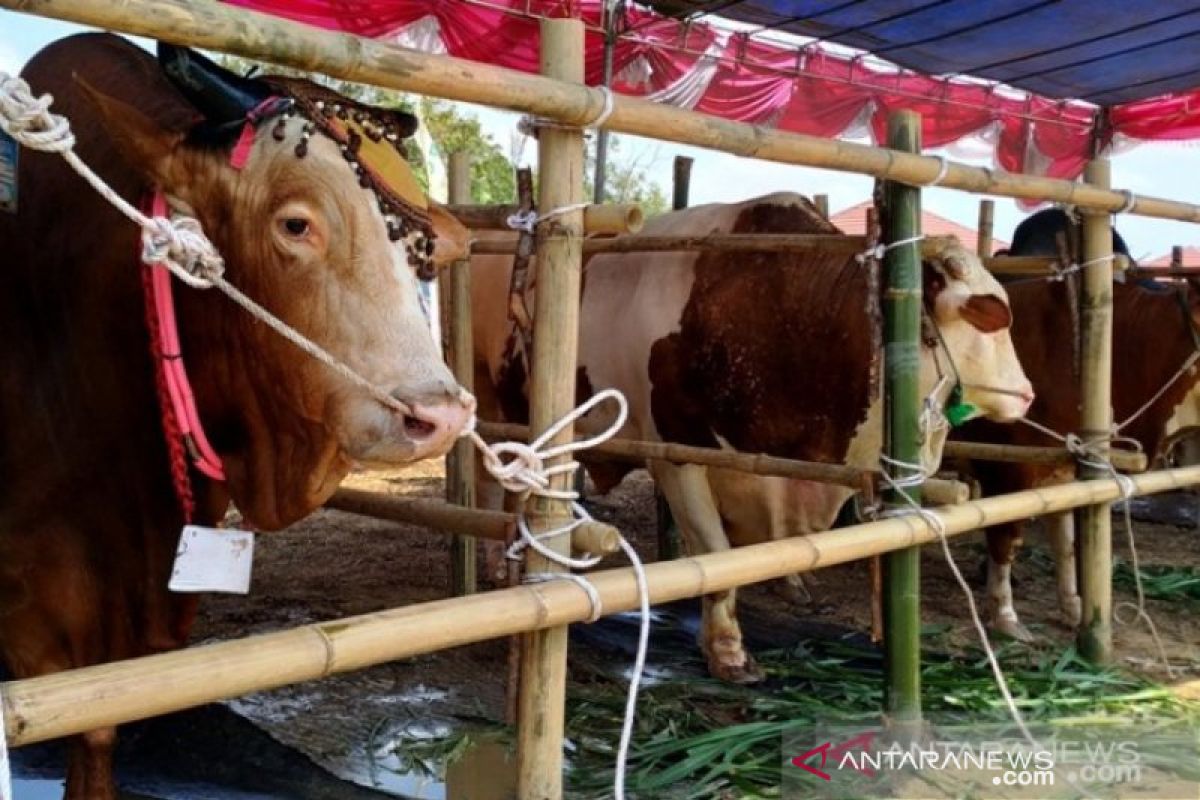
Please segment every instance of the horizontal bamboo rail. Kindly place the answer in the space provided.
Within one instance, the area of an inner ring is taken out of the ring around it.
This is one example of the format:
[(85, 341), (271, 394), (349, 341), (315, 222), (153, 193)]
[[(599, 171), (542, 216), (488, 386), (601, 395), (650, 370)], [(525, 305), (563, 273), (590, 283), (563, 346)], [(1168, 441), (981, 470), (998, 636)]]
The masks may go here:
[[(860, 253), (867, 247), (863, 236), (835, 234), (710, 234), (702, 236), (664, 236), (636, 235), (584, 240), (583, 247), (585, 254), (701, 250), (720, 252), (805, 252), (817, 250), (824, 252), (844, 253), (848, 255)], [(472, 254), (512, 255), (516, 253), (517, 242), (514, 238), (510, 240), (486, 240), (472, 242)]]
[[(233, 697), (476, 642), (588, 620), (591, 602), (582, 588), (566, 581), (554, 581), (420, 604), (134, 659), (0, 684), (8, 744), (18, 746), (111, 726)], [(919, 517), (907, 516), (645, 566), (652, 604), (658, 604), (848, 562), (937, 540), (928, 523)], [(1122, 491), (1113, 480), (1104, 479), (1053, 486), (933, 510), (950, 536), (992, 525), (1118, 499)], [(632, 610), (639, 604), (634, 570), (625, 567), (589, 574), (606, 615)], [(1131, 476), (1135, 495), (1151, 494), (1200, 484), (1200, 465)]]
[[(611, 238), (594, 238), (583, 241), (584, 254), (701, 250), (713, 252), (816, 252), (852, 255), (862, 253), (866, 248), (866, 237), (859, 235), (827, 234), (709, 234), (697, 236), (630, 235)], [(985, 267), (994, 274), (1008, 276), (1053, 276), (1059, 263), (1055, 256), (994, 256), (981, 259)], [(479, 240), (472, 242), (471, 252), (477, 255), (516, 255), (518, 239), (514, 236), (510, 239)], [(1115, 269), (1126, 269), (1128, 260), (1118, 255)]]
[[(410, 498), (352, 489), (340, 489), (326, 502), (325, 507), (339, 511), (397, 522), (422, 526), (443, 533), (466, 535), (503, 542), (511, 541), (517, 530), (517, 515), (512, 513), (464, 507), (443, 501), (424, 498)], [(595, 520), (587, 520), (571, 533), (572, 550), (600, 555), (614, 554), (619, 550), (619, 532), (614, 526)]]
[[(592, 234), (637, 234), (644, 226), (644, 216), (640, 206), (633, 204), (590, 204), (584, 208), (584, 232)], [(521, 209), (516, 205), (461, 205), (451, 204), (446, 208), (462, 225), (474, 230), (513, 230), (507, 221), (510, 217), (519, 213)]]
[[(581, 462), (606, 461), (642, 465), (647, 459), (696, 464), (736, 470), (758, 475), (803, 479), (861, 489), (869, 485), (876, 487), (880, 473), (844, 465), (802, 461), (771, 456), (661, 442), (613, 438), (575, 455)], [(931, 478), (923, 484), (924, 497), (932, 505), (961, 503), (969, 499), (969, 486), (961, 482)], [(476, 429), (485, 439), (527, 441), (530, 435), (527, 426), (507, 423), (479, 422)]]
[(1126, 271), (1127, 276), (1135, 279), (1148, 278), (1164, 278), (1177, 277), (1181, 278), (1192, 277), (1200, 277), (1200, 266), (1194, 265), (1183, 265), (1166, 268), (1140, 267), (1131, 268)]
[[(1053, 256), (994, 256), (982, 259), (984, 266), (994, 274), (1006, 276), (1034, 276), (1043, 275), (1049, 277), (1055, 276), (1057, 270), (1063, 268), (1058, 258)], [(1114, 273), (1130, 269), (1130, 263), (1127, 257), (1115, 254), (1113, 264)]]
[[(1014, 463), (1045, 464), (1060, 464), (1075, 463), (1077, 458), (1064, 447), (1052, 447), (1009, 445), (961, 441), (947, 441), (943, 451), (943, 459), (966, 459)], [(1123, 472), (1144, 472), (1148, 467), (1148, 457), (1143, 453), (1115, 449), (1110, 452), (1110, 459), (1115, 468)]]
[[(102, 3), (85, 0), (0, 0), (0, 7), (267, 61), (343, 79), (453, 100), (477, 103), (544, 117), (574, 125), (588, 125), (605, 111), (605, 95), (600, 89), (447, 56), (427, 54), (378, 41), (322, 29), (209, 0), (114, 0)], [(1004, 173), (931, 157), (789, 132), (719, 118), (616, 93), (604, 129), (719, 150), (746, 157), (858, 173), (916, 185), (933, 184), (969, 192), (1066, 203), (1085, 208), (1117, 213), (1130, 204), (1126, 193), (1060, 179)], [(1200, 223), (1200, 205), (1138, 195), (1128, 214)]]

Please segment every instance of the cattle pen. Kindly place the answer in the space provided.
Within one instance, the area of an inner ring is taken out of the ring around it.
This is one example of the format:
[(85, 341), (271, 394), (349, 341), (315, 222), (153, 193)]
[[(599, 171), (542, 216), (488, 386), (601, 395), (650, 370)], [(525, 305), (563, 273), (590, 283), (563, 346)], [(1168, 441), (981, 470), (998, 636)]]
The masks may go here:
[[(718, 150), (740, 156), (874, 176), (887, 182), (891, 217), (882, 221), (887, 243), (917, 238), (919, 188), (931, 185), (979, 194), (1064, 202), (1085, 210), (1084, 260), (1097, 263), (1085, 273), (1082, 302), (1083, 440), (1095, 439), (1074, 483), (972, 501), (964, 484), (947, 478), (925, 481), (924, 494), (937, 508), (817, 534), (645, 566), (649, 602), (661, 603), (874, 556), (887, 557), (888, 715), (898, 723), (920, 721), (917, 547), (955, 535), (1010, 521), (1080, 508), (1082, 622), (1078, 647), (1099, 664), (1112, 658), (1112, 572), (1110, 504), (1120, 498), (1200, 485), (1200, 466), (1157, 470), (1115, 479), (1108, 465), (1139, 472), (1147, 467), (1144, 457), (1109, 451), (1112, 330), (1110, 289), (1115, 268), (1109, 232), (1115, 212), (1200, 223), (1200, 206), (1112, 189), (1106, 159), (1091, 162), (1084, 183), (995, 172), (920, 154), (919, 120), (899, 113), (885, 149), (741, 124), (588, 87), (583, 82), (583, 27), (578, 19), (543, 20), (541, 75), (532, 75), (319, 29), (208, 0), (36, 0), (0, 0), (0, 7), (250, 58), (378, 86), (506, 109), (552, 121), (539, 136), (540, 211), (573, 209), (537, 224), (538, 312), (534, 320), (531, 422), (527, 429), (480, 424), (484, 437), (516, 437), (543, 433), (574, 408), (580, 284), (584, 252), (628, 250), (830, 248), (858, 254), (870, 243), (863, 237), (711, 237), (681, 241), (640, 239), (636, 233), (584, 242), (582, 139), (584, 128), (600, 128)], [(523, 637), (519, 707), (518, 794), (530, 800), (561, 797), (568, 624), (590, 619), (590, 595), (570, 581), (552, 581), (470, 594), (474, 545), (464, 537), (455, 545), (456, 581), (465, 596), (1, 684), (5, 734), (15, 747), (472, 642), (518, 634)], [(447, 475), (448, 503), (402, 501), (341, 492), (331, 506), (497, 540), (512, 534), (513, 516), (472, 509), (472, 450), (463, 442)], [(900, 492), (882, 472), (660, 443), (614, 440), (593, 449), (591, 456), (637, 461), (654, 458), (835, 483), (871, 493)], [(916, 248), (887, 249), (881, 270), (899, 307), (884, 307), (887, 353), (915, 352), (920, 343), (920, 262)], [(901, 465), (914, 461), (919, 405), (915, 373), (885, 359), (885, 393), (892, 436), (885, 453)], [(452, 367), (464, 383), (471, 373), (469, 267), (459, 262), (442, 281)], [(634, 569), (612, 569), (587, 575), (607, 615), (638, 608), (639, 592)], [(1068, 448), (1013, 448), (1004, 453), (958, 444), (960, 456), (1074, 461)], [(571, 513), (565, 501), (538, 499), (526, 510), (534, 531), (555, 528)], [(1027, 275), (1050, 273), (1054, 259), (994, 259), (988, 267)], [(578, 533), (577, 549), (612, 552), (602, 526)], [(617, 210), (607, 224), (617, 231), (635, 230), (630, 211)], [(452, 199), (464, 199), (462, 163), (452, 168)], [(530, 571), (557, 572), (561, 566), (537, 556)], [(476, 252), (512, 252), (509, 245), (488, 243)], [(508, 212), (494, 209), (480, 213), (481, 225)], [(568, 424), (552, 442), (571, 441), (574, 429)], [(568, 488), (568, 476), (554, 477), (554, 488)]]

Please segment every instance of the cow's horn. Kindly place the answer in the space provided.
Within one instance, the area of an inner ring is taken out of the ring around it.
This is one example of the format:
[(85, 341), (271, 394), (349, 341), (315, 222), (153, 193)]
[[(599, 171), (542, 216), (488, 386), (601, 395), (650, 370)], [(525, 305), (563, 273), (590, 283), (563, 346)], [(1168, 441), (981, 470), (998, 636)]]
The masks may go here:
[(270, 89), (264, 82), (240, 76), (221, 66), (194, 50), (160, 42), (158, 46), (158, 59), (165, 74), (175, 87), (202, 113), (209, 124), (218, 127), (233, 123), (243, 123), (248, 112), (270, 95)]

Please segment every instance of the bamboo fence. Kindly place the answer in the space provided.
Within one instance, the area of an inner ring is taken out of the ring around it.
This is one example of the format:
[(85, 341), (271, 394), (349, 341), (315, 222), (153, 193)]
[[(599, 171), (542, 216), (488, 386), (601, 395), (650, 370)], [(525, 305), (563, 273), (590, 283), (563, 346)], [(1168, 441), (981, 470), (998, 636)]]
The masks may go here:
[[(5, 726), (10, 745), (18, 746), (128, 722), (254, 692), (359, 669), (381, 663), (532, 630), (544, 630), (586, 620), (592, 612), (586, 593), (573, 583), (556, 581), (430, 602), (140, 658), (0, 684)], [(645, 566), (652, 603), (663, 603), (844, 563), (937, 540), (935, 532), (920, 517), (908, 516)], [(992, 525), (1114, 500), (1122, 493), (1115, 481), (1101, 478), (983, 499), (929, 511), (941, 520), (949, 537)], [(589, 574), (607, 616), (637, 607), (634, 571), (624, 568)], [(1200, 485), (1200, 465), (1145, 473), (1130, 478), (1137, 496)]]

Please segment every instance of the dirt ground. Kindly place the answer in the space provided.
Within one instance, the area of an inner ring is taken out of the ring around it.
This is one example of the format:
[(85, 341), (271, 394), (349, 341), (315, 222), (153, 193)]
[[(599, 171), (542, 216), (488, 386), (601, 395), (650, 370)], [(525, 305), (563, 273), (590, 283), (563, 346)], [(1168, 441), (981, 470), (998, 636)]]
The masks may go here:
[[(489, 642), (423, 656), (324, 681), (251, 696), (230, 704), (281, 742), (297, 747), (339, 776), (411, 794), (420, 792), (388, 775), (388, 743), (400, 736), (419, 736), (460, 720), (503, 718), (506, 643)], [(324, 510), (285, 531), (259, 537), (252, 592), (248, 597), (210, 596), (205, 600), (196, 632), (196, 641), (223, 639), (441, 598), (448, 594), (448, 536), (422, 529)], [(1015, 569), (1017, 611), (1039, 638), (1034, 647), (1057, 651), (1071, 642), (1073, 634), (1059, 619), (1048, 550), (1035, 528), (1026, 539), (1026, 554)], [(811, 621), (866, 630), (870, 620), (866, 564), (850, 564), (815, 573), (814, 600), (803, 612)], [(926, 547), (923, 556), (923, 620), (943, 630), (936, 646), (950, 650), (975, 640), (962, 595), (937, 547)], [(653, 487), (645, 473), (635, 472), (607, 497), (593, 497), (588, 501), (596, 517), (616, 524), (648, 561), (656, 557)], [(1171, 660), (1193, 677), (1200, 672), (1200, 622), (1187, 609), (1151, 599), (1147, 604)], [(1142, 565), (1200, 566), (1199, 531), (1139, 521), (1135, 528)], [(442, 496), (440, 464), (396, 473), (362, 473), (348, 480), (352, 487), (416, 496)], [(1116, 652), (1122, 666), (1162, 678), (1151, 639), (1142, 624), (1115, 626)], [(745, 588), (740, 597), (744, 616), (767, 621), (793, 616), (796, 611), (766, 585)], [(979, 595), (978, 579), (984, 551), (981, 535), (973, 534), (955, 539), (954, 554)], [(1114, 553), (1125, 558), (1124, 528), (1114, 516)], [(1118, 586), (1116, 602), (1133, 601), (1133, 594)]]

